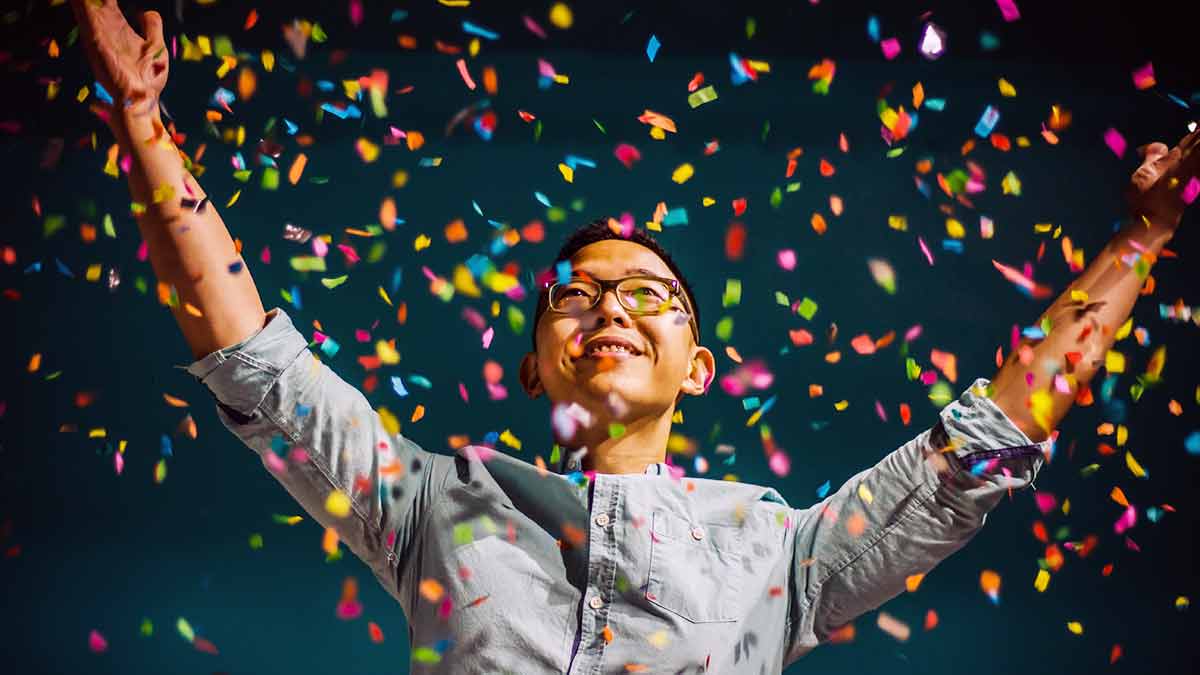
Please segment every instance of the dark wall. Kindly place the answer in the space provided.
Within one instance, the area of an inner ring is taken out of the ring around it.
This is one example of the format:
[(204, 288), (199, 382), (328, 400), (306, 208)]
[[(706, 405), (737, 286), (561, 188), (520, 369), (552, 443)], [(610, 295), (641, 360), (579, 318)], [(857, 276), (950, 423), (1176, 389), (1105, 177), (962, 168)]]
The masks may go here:
[[(991, 263), (1034, 264), (1036, 278), (1060, 291), (1070, 279), (1058, 240), (1033, 228), (1051, 222), (1092, 258), (1122, 216), (1121, 189), (1136, 164), (1130, 151), (1117, 159), (1101, 138), (1113, 126), (1134, 146), (1180, 137), (1195, 114), (1165, 96), (1198, 105), (1195, 62), (1180, 56), (1187, 19), (1168, 7), (1037, 6), (1025, 0), (1022, 21), (1006, 24), (991, 1), (932, 6), (786, 3), (735, 11), (732, 3), (666, 3), (639, 10), (575, 6), (576, 30), (557, 31), (545, 20), (549, 5), (452, 9), (425, 2), (402, 22), (389, 23), (392, 6), (368, 4), (364, 27), (352, 28), (344, 5), (261, 6), (258, 27), (241, 30), (250, 5), (162, 7), (169, 36), (229, 34), (259, 75), (257, 92), (217, 128), (245, 125), (249, 182), (232, 177), (233, 146), (211, 135), (203, 115), (217, 86), (235, 89), (236, 71), (218, 83), (216, 59), (174, 63), (165, 101), (192, 153), (207, 143), (203, 184), (238, 239), (267, 306), (284, 306), (307, 335), (316, 321), (342, 345), (330, 366), (355, 385), (364, 381), (354, 329), (373, 327), (373, 339), (395, 339), (403, 360), (384, 370), (370, 400), (399, 414), (406, 434), (430, 450), (443, 450), (449, 437), (511, 430), (525, 443), (519, 457), (548, 456), (547, 404), (526, 400), (514, 375), (530, 335), (511, 331), (504, 314), (513, 303), (495, 294), (443, 302), (430, 293), (422, 268), (449, 277), (455, 264), (487, 249), (500, 228), (544, 221), (546, 243), (521, 243), (493, 260), (519, 265), (523, 281), (549, 263), (565, 232), (593, 217), (630, 211), (641, 224), (659, 202), (688, 209), (689, 223), (660, 235), (695, 285), (721, 375), (734, 368), (713, 328), (723, 316), (735, 320), (730, 344), (745, 358), (763, 358), (774, 373), (777, 403), (762, 421), (793, 462), (789, 476), (772, 474), (741, 401), (720, 391), (684, 402), (682, 427), (711, 464), (708, 475), (776, 486), (796, 508), (812, 504), (823, 481), (837, 485), (934, 422), (938, 408), (905, 374), (904, 351), (928, 370), (933, 347), (958, 355), (956, 393), (974, 378), (994, 375), (994, 352), (1043, 308), (1003, 280)], [(401, 611), (353, 556), (326, 562), (313, 520), (288, 527), (272, 517), (302, 513), (253, 456), (218, 423), (207, 392), (180, 369), (190, 358), (170, 315), (156, 303), (124, 182), (102, 174), (110, 134), (74, 98), (88, 77), (77, 45), (68, 48), (69, 10), (38, 4), (5, 15), (7, 104), (2, 114), (4, 245), (16, 258), (0, 266), (5, 349), (0, 360), (0, 539), (4, 605), (0, 650), (15, 672), (407, 672), (406, 628)], [(885, 609), (915, 629), (905, 644), (876, 629), (874, 612), (859, 619), (853, 643), (818, 649), (788, 672), (1186, 672), (1195, 668), (1195, 616), (1175, 599), (1195, 596), (1196, 459), (1183, 440), (1198, 429), (1196, 326), (1160, 317), (1159, 303), (1196, 303), (1195, 211), (1170, 246), (1179, 255), (1154, 268), (1157, 288), (1133, 313), (1151, 340), (1118, 343), (1130, 366), (1095, 405), (1072, 412), (1036, 488), (1072, 505), (1042, 516), (1028, 490), (998, 507), (977, 539)], [(367, 253), (370, 244), (343, 231), (376, 222), (380, 201), (389, 195), (406, 223), (382, 237), (384, 257), (348, 268), (334, 250), (327, 275), (298, 275), (287, 260), (305, 250), (280, 235), (291, 222)], [(387, 119), (315, 117), (321, 101), (345, 101), (338, 82), (380, 68), (391, 74)], [(464, 46), (464, 17), (503, 34), (468, 63), (476, 78), (491, 63), (501, 78), (497, 96), (466, 90), (450, 56), (433, 52), (434, 38)], [(914, 188), (915, 163), (926, 157), (944, 174), (975, 162), (988, 177), (972, 208)], [(877, 99), (911, 109), (910, 90), (918, 80), (945, 111), (920, 110), (919, 125), (894, 159), (880, 137)], [(254, 146), (273, 117), (283, 173), (299, 150), (310, 157), (301, 183), (264, 191)], [(1032, 587), (1045, 548), (1030, 533), (1036, 519), (1062, 544), (1096, 534), (1100, 543), (1087, 559), (1070, 552), (1044, 594)], [(279, 37), (279, 25), (297, 15), (321, 22), (330, 38), (297, 63)], [(913, 55), (921, 12), (928, 8), (951, 34), (951, 53), (933, 64)], [(379, 143), (390, 125), (425, 133), (423, 149), (384, 146), (377, 161), (365, 164), (353, 150), (358, 137)], [(1135, 479), (1119, 454), (1101, 456), (1098, 424), (1125, 423), (1131, 450), (1150, 474)], [(989, 103), (1002, 111), (997, 130), (1015, 141), (1006, 153), (981, 140), (965, 159), (959, 151)], [(445, 135), (454, 113), (487, 97), (500, 122), (490, 142), (463, 125)], [(861, 357), (849, 347), (854, 335), (904, 331), (921, 324), (920, 338)], [(747, 198), (745, 257), (733, 262), (723, 252), (732, 199)], [(1128, 391), (1158, 345), (1168, 346), (1164, 380), (1134, 403)], [(865, 34), (870, 13), (904, 43), (901, 59), (887, 63)], [(729, 50), (772, 64), (760, 82), (730, 83)], [(364, 617), (341, 622), (333, 612), (347, 576), (359, 580)], [(494, 298), (502, 309), (489, 351), (461, 314), (470, 307), (488, 316)], [(1139, 524), (1125, 536), (1113, 534), (1115, 485), (1139, 508)], [(489, 358), (504, 365), (508, 400), (489, 401), (480, 372)], [(829, 95), (815, 95), (805, 74), (821, 56), (838, 61)], [(636, 117), (648, 108), (673, 117), (680, 132), (654, 141)], [(1075, 114), (1055, 147), (1038, 134), (1054, 103)], [(686, 103), (686, 83), (701, 70), (720, 98), (693, 110)], [(869, 258), (885, 258), (895, 269), (898, 291), (890, 296), (871, 280)], [(794, 190), (772, 208), (770, 193), (785, 186), (786, 153), (802, 146)], [(811, 322), (775, 304), (775, 291), (820, 303)], [(946, 249), (944, 205), (967, 227), (961, 253)], [(570, 76), (570, 85), (537, 88), (538, 57)], [(1129, 72), (1153, 58), (1160, 86), (1138, 92)], [(385, 382), (416, 374), (433, 383), (400, 400)], [(597, 162), (565, 183), (555, 166), (571, 153)], [(179, 617), (221, 651), (207, 655), (179, 637)], [(117, 236), (84, 243), (80, 224), (99, 224), (109, 213)], [(636, 144), (644, 159), (628, 171), (612, 155), (619, 142)], [(997, 606), (978, 588), (984, 568), (1004, 578)], [(85, 280), (91, 264), (120, 270), (120, 287)], [(468, 241), (449, 245), (441, 229), (457, 217), (468, 224)], [(818, 336), (817, 345), (791, 349), (787, 330), (804, 327)], [(153, 483), (164, 434), (172, 440), (166, 481)], [(404, 326), (376, 293), (380, 285), (409, 309)], [(720, 306), (727, 278), (744, 285), (739, 307)], [(284, 116), (316, 140), (306, 149), (281, 130)], [(301, 80), (335, 82), (333, 94), (298, 94)], [(282, 63), (269, 75), (255, 61), (261, 48), (273, 49)], [(787, 273), (773, 262), (781, 247), (797, 251), (797, 269)], [(521, 26), (527, 12), (552, 34), (544, 44)], [(535, 191), (567, 210), (565, 222), (551, 222)], [(1000, 181), (1011, 170), (1022, 180), (1021, 196), (1002, 195)], [(680, 186), (669, 175), (683, 161), (695, 165), (695, 177)], [(650, 32), (664, 43), (653, 64), (642, 53)], [(977, 47), (982, 29), (1000, 37), (995, 53)], [(87, 649), (93, 628), (109, 640), (105, 654)], [(543, 126), (538, 140), (516, 110), (533, 112)], [(126, 440), (124, 475), (114, 474), (112, 453)], [(979, 237), (980, 214), (996, 221), (994, 239)], [(415, 52), (394, 47), (399, 32), (419, 38)], [(44, 78), (61, 78), (61, 93), (47, 102)], [(714, 451), (721, 442), (738, 448), (732, 466)], [(189, 413), (199, 432), (193, 441), (177, 429)], [(829, 221), (822, 237), (808, 223), (817, 210)], [(347, 273), (350, 279), (330, 291), (318, 279)], [(887, 227), (893, 213), (908, 217), (907, 233)], [(746, 39), (745, 16), (757, 14), (758, 36)], [(1000, 76), (1017, 87), (1016, 98), (998, 94)], [(367, 621), (383, 628), (384, 643), (370, 642)], [(912, 405), (912, 425), (899, 423), (899, 403)], [(921, 630), (929, 608), (941, 618), (934, 631)], [(831, 193), (845, 201), (843, 216), (830, 214)], [(932, 267), (918, 249), (918, 235), (933, 249)], [(821, 157), (837, 167), (832, 178), (818, 174)], [(392, 188), (392, 174), (409, 171), (407, 187)], [(163, 393), (187, 400), (187, 409), (167, 406)], [(433, 237), (429, 249), (413, 251), (419, 233)], [(406, 421), (418, 402), (427, 412), (416, 424)], [(280, 295), (299, 286), (299, 309)], [(1147, 508), (1175, 508), (1152, 523)], [(419, 167), (422, 157), (442, 157), (438, 167)], [(55, 216), (66, 226), (44, 237)], [(1108, 666), (1115, 643), (1125, 655)], [(59, 141), (61, 158), (43, 161)], [(48, 58), (49, 37), (63, 53)], [(533, 302), (515, 303), (531, 319)]]

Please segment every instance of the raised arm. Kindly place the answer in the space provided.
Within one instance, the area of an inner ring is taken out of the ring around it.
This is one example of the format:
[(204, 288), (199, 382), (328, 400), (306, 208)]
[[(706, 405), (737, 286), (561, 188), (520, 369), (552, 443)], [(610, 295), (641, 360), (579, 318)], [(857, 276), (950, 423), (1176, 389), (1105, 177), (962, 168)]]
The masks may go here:
[(143, 38), (130, 28), (114, 0), (72, 0), (85, 48), (98, 81), (113, 97), (114, 105), (97, 109), (109, 124), (121, 148), (132, 156), (129, 183), (134, 200), (146, 208), (137, 219), (157, 278), (179, 297), (171, 308), (196, 359), (187, 370), (215, 395), (221, 421), (259, 456), (264, 466), (326, 531), (325, 545), (341, 540), (370, 567), (382, 584), (408, 609), (405, 599), (416, 593), (401, 593), (401, 573), (410, 543), (454, 462), (449, 457), (432, 455), (399, 434), (399, 423), (386, 423), (362, 395), (309, 352), (307, 340), (280, 309), (265, 314), (258, 292), (220, 217), (184, 165), (183, 158), (162, 127), (157, 101), (167, 79), (167, 57), (158, 13), (142, 14)]
[(1175, 149), (1158, 142), (1143, 148), (1144, 162), (1133, 175), (1128, 192), (1132, 217), (1075, 281), (1052, 303), (1039, 320), (1047, 335), (1041, 339), (1024, 339), (995, 375), (993, 400), (1031, 439), (1042, 440), (1054, 429), (1105, 361), (1120, 327), (1126, 322), (1148, 274), (1165, 244), (1174, 235), (1186, 206), (1184, 195), (1188, 185), (1200, 171), (1200, 129), (1186, 135)]
[(81, 41), (96, 79), (113, 98), (111, 106), (98, 101), (93, 108), (109, 125), (123, 154), (131, 158), (128, 181), (133, 200), (145, 209), (134, 208), (139, 230), (148, 248), (150, 260), (161, 290), (178, 298), (170, 307), (192, 352), (197, 358), (238, 342), (263, 327), (266, 316), (257, 289), (213, 203), (185, 167), (183, 157), (163, 127), (158, 101), (168, 76), (168, 52), (163, 37), (161, 16), (153, 11), (141, 14), (142, 36), (129, 26), (115, 0), (70, 0), (80, 27)]

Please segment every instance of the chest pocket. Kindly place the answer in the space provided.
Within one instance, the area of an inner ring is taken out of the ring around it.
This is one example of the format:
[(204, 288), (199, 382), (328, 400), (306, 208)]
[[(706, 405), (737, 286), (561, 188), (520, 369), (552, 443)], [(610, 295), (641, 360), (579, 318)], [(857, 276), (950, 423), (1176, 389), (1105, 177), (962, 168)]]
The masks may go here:
[(741, 617), (742, 560), (741, 529), (731, 525), (692, 522), (667, 512), (655, 512), (652, 517), (650, 566), (646, 594), (647, 600), (694, 623), (735, 621)]

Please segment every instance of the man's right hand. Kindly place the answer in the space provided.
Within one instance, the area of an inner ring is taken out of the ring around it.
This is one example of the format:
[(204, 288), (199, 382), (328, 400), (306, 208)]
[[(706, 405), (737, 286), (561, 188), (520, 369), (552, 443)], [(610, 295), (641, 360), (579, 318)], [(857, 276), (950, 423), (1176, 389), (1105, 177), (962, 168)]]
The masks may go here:
[(164, 41), (161, 15), (151, 10), (141, 14), (142, 35), (138, 34), (127, 22), (116, 0), (71, 0), (71, 5), (81, 31), (82, 43), (96, 80), (109, 92), (114, 101), (108, 121), (115, 131), (136, 118), (156, 118), (158, 99), (167, 81), (169, 66), (168, 52)]

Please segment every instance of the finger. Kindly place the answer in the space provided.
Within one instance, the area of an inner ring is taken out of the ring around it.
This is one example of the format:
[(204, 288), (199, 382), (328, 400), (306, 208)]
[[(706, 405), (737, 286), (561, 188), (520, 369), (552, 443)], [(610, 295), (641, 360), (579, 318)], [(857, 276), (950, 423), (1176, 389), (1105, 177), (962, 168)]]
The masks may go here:
[(146, 43), (152, 46), (152, 53), (156, 52), (164, 43), (162, 17), (157, 11), (148, 11), (141, 14), (142, 36)]
[(1143, 163), (1155, 161), (1159, 156), (1167, 153), (1169, 149), (1163, 142), (1154, 142), (1149, 144), (1141, 146), (1137, 149), (1138, 153), (1143, 157)]

